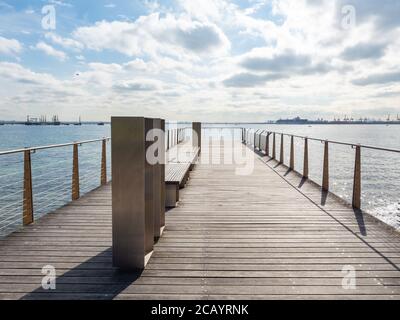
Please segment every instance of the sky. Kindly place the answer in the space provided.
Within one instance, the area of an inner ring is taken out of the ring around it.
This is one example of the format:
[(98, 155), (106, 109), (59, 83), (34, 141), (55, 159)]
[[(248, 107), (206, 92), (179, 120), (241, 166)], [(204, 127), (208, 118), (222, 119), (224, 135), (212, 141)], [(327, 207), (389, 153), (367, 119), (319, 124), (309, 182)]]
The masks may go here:
[(163, 1), (139, 0), (0, 0), (0, 120), (24, 120), (26, 116), (57, 115), (63, 121), (75, 121), (81, 116), (82, 120), (109, 120), (110, 116), (149, 116), (181, 121), (222, 121), (231, 122), (272, 120), (299, 116), (311, 119), (344, 117), (385, 119), (390, 114), (393, 119), (400, 111), (400, 0), (200, 0), (169, 0)]

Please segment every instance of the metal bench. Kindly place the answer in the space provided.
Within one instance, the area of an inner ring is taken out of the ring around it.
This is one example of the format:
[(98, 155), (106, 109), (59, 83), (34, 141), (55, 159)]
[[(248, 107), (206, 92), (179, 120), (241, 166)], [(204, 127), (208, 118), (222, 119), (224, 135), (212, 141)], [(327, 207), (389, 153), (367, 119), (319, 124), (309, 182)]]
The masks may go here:
[(165, 207), (175, 207), (177, 202), (179, 201), (179, 189), (184, 187), (188, 179), (191, 163), (170, 163), (166, 164), (165, 169), (166, 198), (166, 202)]
[(181, 151), (178, 158), (174, 159), (170, 162), (166, 164), (165, 169), (166, 198), (166, 203), (165, 205), (167, 208), (176, 207), (176, 204), (179, 200), (179, 189), (184, 187), (189, 177), (189, 172), (193, 169), (194, 165), (197, 160), (200, 148), (196, 147), (191, 147), (183, 152)]
[(188, 151), (185, 152), (184, 157), (184, 162), (186, 162), (190, 163), (190, 171), (193, 170), (194, 165), (197, 160), (200, 148), (196, 147), (192, 147), (192, 150)]

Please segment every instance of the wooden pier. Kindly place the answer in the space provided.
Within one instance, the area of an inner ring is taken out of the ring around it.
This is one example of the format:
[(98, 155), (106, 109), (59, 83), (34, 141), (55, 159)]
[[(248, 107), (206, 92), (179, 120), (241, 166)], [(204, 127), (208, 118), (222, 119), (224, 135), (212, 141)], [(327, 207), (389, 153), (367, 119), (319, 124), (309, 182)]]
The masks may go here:
[[(307, 181), (277, 161), (262, 154), (255, 154), (253, 172), (249, 175), (236, 175), (237, 164), (203, 163), (202, 158), (209, 157), (210, 153), (223, 155), (227, 148), (234, 146), (242, 153), (249, 147), (239, 142), (209, 145), (204, 141), (200, 161), (191, 172), (185, 188), (180, 191), (180, 204), (167, 212), (164, 233), (154, 247), (153, 255), (143, 272), (124, 272), (112, 267), (111, 184), (103, 186), (14, 233), (0, 241), (0, 299), (400, 299), (400, 234), (372, 217), (346, 204), (332, 194), (322, 192), (321, 188)], [(56, 268), (56, 290), (45, 290), (41, 288), (42, 269), (46, 264)], [(349, 274), (356, 276), (355, 289), (349, 281)]]

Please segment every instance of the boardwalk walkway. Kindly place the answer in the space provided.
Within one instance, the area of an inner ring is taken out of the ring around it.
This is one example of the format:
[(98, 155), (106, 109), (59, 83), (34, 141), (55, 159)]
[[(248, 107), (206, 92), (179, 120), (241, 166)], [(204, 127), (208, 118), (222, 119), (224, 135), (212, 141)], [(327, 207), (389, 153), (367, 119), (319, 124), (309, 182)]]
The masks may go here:
[[(247, 176), (235, 176), (235, 166), (224, 164), (200, 164), (196, 166), (186, 188), (182, 190), (180, 206), (166, 213), (166, 228), (145, 270), (140, 274), (122, 274), (111, 267), (111, 185), (103, 187), (41, 219), (34, 224), (14, 233), (0, 242), (0, 299), (114, 299), (232, 299), (371, 298), (400, 299), (400, 234), (367, 215), (355, 212), (332, 196), (322, 197), (319, 189), (308, 182), (302, 183), (300, 177), (262, 156), (257, 156), (254, 162), (254, 172)], [(57, 271), (57, 289), (50, 291), (41, 290), (42, 270), (43, 265), (53, 265)], [(343, 289), (344, 266), (355, 268), (356, 275), (356, 289)], [(208, 150), (203, 146), (202, 156), (206, 158)], [(215, 145), (212, 152), (221, 152), (220, 147)]]

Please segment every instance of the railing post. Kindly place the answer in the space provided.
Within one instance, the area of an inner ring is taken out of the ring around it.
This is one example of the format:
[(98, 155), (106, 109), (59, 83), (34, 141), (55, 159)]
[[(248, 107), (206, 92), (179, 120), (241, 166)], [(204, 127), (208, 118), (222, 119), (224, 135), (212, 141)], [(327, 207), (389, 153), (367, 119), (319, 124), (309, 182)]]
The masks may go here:
[(362, 146), (358, 145), (356, 146), (355, 159), (354, 173), (353, 188), (353, 193), (352, 204), (354, 208), (359, 209), (361, 208), (361, 147)]
[(78, 145), (76, 142), (73, 146), (73, 159), (72, 178), (72, 200), (76, 200), (79, 199), (80, 195), (79, 175), (79, 166), (78, 149)]
[(308, 160), (308, 138), (306, 137), (304, 141), (304, 153), (303, 170), (303, 178), (309, 179), (308, 178), (309, 171)]
[(275, 159), (276, 159), (276, 135), (274, 131), (273, 136), (273, 145), (272, 158)]
[(325, 191), (329, 191), (329, 143), (330, 142), (326, 141), (324, 143), (324, 155), (323, 168), (323, 172), (322, 189)]
[(271, 133), (267, 132), (266, 139), (266, 155), (269, 156), (269, 138), (270, 134)]
[(199, 122), (193, 122), (192, 125), (192, 146), (195, 147), (199, 147), (199, 155), (201, 152), (201, 123)]
[(285, 135), (281, 134), (280, 153), (280, 159), (279, 163), (282, 164), (284, 163), (284, 136)]
[(23, 225), (28, 225), (34, 222), (33, 210), (33, 206), (32, 185), (32, 181), (31, 158), (31, 150), (24, 150), (24, 169), (23, 202)]
[(107, 140), (105, 139), (103, 139), (102, 144), (102, 148), (101, 167), (101, 185), (105, 185), (107, 184), (107, 180), (106, 155), (106, 148)]
[(290, 169), (293, 170), (294, 170), (294, 137), (292, 134), (291, 139), (290, 156)]
[(167, 150), (169, 150), (170, 146), (170, 130), (167, 130)]

